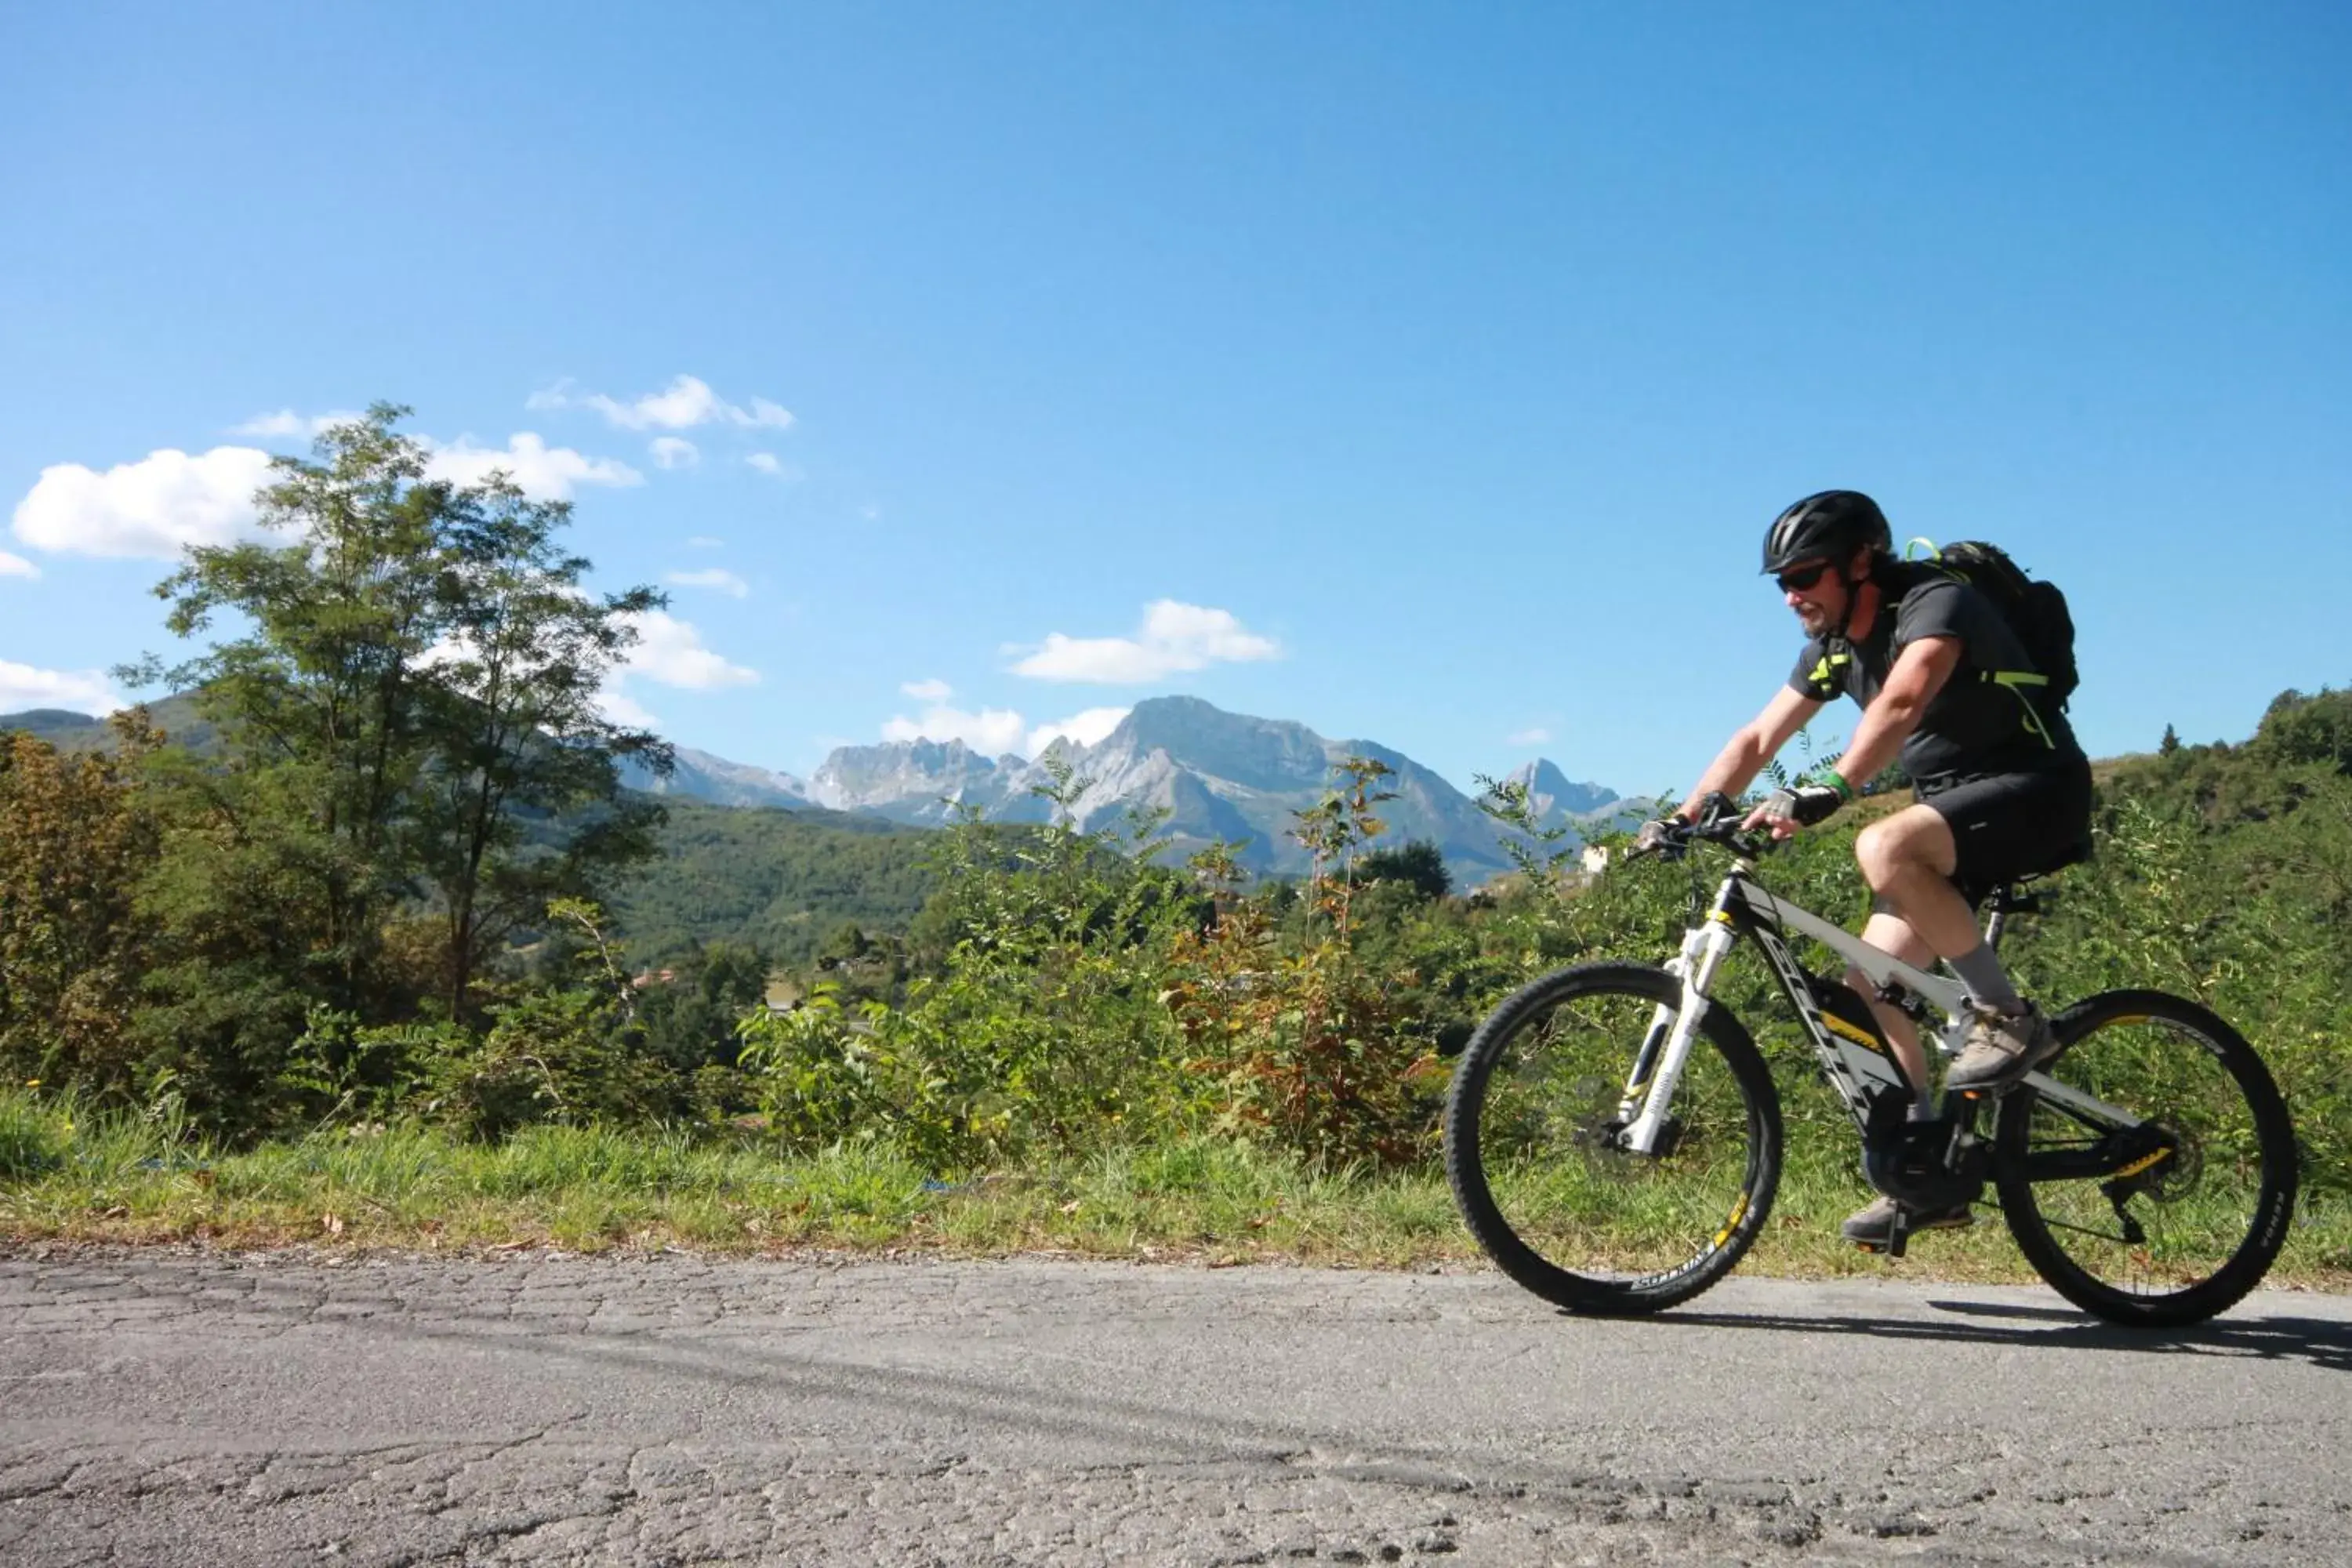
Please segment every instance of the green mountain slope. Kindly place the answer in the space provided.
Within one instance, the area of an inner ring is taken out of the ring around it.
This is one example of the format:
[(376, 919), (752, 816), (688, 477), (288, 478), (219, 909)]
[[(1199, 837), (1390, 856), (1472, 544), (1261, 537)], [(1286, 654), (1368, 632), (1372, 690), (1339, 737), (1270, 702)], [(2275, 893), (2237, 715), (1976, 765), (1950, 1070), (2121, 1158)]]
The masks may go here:
[[(58, 710), (36, 710), (0, 715), (0, 731), (22, 730), (68, 753), (113, 748), (113, 733), (105, 720), (79, 712)], [(215, 728), (197, 715), (194, 696), (181, 693), (147, 704), (152, 722), (173, 742), (201, 752), (213, 749), (217, 741)]]
[(904, 930), (929, 895), (932, 882), (920, 865), (931, 832), (821, 809), (730, 808), (673, 796), (665, 802), (670, 817), (659, 836), (663, 857), (634, 876), (614, 899), (613, 912), (635, 961), (656, 962), (719, 938), (752, 942), (784, 962), (809, 959), (844, 921), (872, 930)]

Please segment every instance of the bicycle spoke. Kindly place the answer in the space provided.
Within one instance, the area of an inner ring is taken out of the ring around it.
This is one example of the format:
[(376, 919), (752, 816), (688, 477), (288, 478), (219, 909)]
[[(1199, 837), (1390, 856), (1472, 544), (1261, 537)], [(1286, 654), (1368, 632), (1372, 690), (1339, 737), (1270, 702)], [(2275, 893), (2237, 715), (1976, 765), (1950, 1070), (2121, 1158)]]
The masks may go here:
[(2119, 1233), (2111, 1234), (2068, 1223), (2045, 1218), (2044, 1223), (2051, 1229), (2066, 1231), (2120, 1245), (2130, 1245), (2126, 1237)]

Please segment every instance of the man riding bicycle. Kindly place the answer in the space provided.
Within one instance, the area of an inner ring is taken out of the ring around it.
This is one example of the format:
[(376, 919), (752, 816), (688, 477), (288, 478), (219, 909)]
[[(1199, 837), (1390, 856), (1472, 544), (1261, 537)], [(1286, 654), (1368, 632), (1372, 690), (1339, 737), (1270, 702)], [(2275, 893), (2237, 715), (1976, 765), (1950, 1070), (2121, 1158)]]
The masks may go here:
[[(1692, 791), (1680, 816), (1696, 821), (1701, 801), (1716, 791), (1736, 799), (1798, 731), (1841, 692), (1864, 709), (1852, 740), (1822, 784), (1779, 790), (1745, 822), (1782, 837), (1828, 818), (1897, 757), (1916, 790), (1918, 803), (1873, 823), (1857, 836), (1855, 856), (1874, 900), (1864, 940), (1921, 968), (1940, 957), (1968, 989), (1972, 1026), (1945, 1080), (1946, 1090), (1991, 1090), (2014, 1083), (2056, 1048), (2047, 1019), (2018, 994), (1977, 927), (1974, 910), (1999, 885), (2083, 859), (2090, 849), (2091, 778), (2087, 761), (2061, 711), (2037, 698), (2032, 661), (1997, 604), (1931, 563), (1897, 561), (1888, 522), (1874, 500), (1854, 490), (1829, 490), (1800, 500), (1773, 521), (1764, 542), (1762, 571), (1774, 578), (1810, 638), (1786, 686), (1731, 739)], [(1846, 980), (1869, 1004), (1915, 1092), (1911, 1116), (1923, 1121), (1933, 1111), (1917, 1026), (1856, 970)], [(1893, 1231), (1898, 1206), (1883, 1196), (1843, 1223), (1848, 1239), (1882, 1246)], [(1974, 1217), (1966, 1203), (1951, 1209), (1908, 1212), (1909, 1230), (1967, 1226)], [(1645, 845), (1663, 828), (1654, 823), (1643, 831)]]

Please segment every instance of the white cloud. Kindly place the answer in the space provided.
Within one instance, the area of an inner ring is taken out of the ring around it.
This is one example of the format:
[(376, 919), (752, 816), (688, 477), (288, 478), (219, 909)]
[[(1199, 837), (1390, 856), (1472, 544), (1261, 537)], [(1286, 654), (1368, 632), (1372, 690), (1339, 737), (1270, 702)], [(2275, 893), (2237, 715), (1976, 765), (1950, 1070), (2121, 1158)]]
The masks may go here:
[(943, 680), (931, 679), (903, 683), (899, 689), (906, 695), (926, 702), (941, 703), (952, 694), (952, 688)]
[(427, 475), (463, 486), (479, 485), (492, 470), (504, 469), (525, 494), (537, 500), (568, 500), (575, 485), (635, 486), (644, 482), (642, 474), (615, 459), (590, 458), (570, 447), (549, 447), (536, 433), (521, 432), (513, 435), (505, 449), (478, 447), (466, 437), (448, 444), (428, 443)]
[(1521, 746), (1547, 743), (1552, 739), (1551, 732), (1546, 728), (1538, 726), (1521, 730), (1514, 732), (1506, 738), (1506, 745)]
[(699, 462), (699, 450), (693, 443), (681, 437), (665, 436), (654, 439), (649, 446), (650, 454), (656, 466), (665, 470), (694, 466)]
[(1027, 756), (1039, 756), (1055, 739), (1067, 739), (1082, 746), (1091, 746), (1110, 734), (1132, 710), (1126, 708), (1097, 708), (1085, 710), (1069, 718), (1038, 726), (1029, 733)]
[[(174, 559), (189, 545), (225, 545), (241, 539), (262, 537), (253, 494), (271, 479), (270, 454), (257, 447), (226, 445), (194, 456), (169, 447), (100, 472), (73, 462), (47, 467), (13, 512), (16, 538), (42, 551), (112, 557)], [(504, 449), (478, 447), (466, 437), (446, 444), (428, 441), (427, 474), (460, 484), (478, 484), (493, 469), (505, 468), (525, 493), (540, 500), (564, 500), (580, 485), (629, 486), (643, 483), (643, 477), (625, 464), (547, 445), (534, 433), (517, 433)]]
[(975, 714), (943, 706), (933, 706), (914, 721), (895, 715), (881, 727), (886, 741), (909, 741), (924, 739), (940, 742), (961, 739), (974, 751), (992, 756), (1020, 750), (1026, 739), (1025, 722), (1019, 712), (1008, 710), (985, 709)]
[(747, 582), (732, 572), (719, 567), (692, 571), (673, 571), (667, 574), (666, 581), (676, 586), (709, 588), (740, 599), (747, 597), (749, 591)]
[(188, 545), (221, 545), (257, 533), (253, 493), (269, 479), (270, 454), (249, 447), (220, 447), (195, 457), (176, 449), (158, 449), (140, 461), (117, 465), (101, 474), (78, 463), (47, 467), (13, 514), (16, 539), (45, 551), (112, 557), (173, 559)]
[(567, 381), (534, 394), (526, 402), (530, 409), (556, 409), (583, 406), (598, 410), (614, 426), (633, 430), (658, 429), (681, 430), (716, 422), (745, 428), (789, 428), (795, 421), (790, 412), (767, 398), (752, 397), (748, 408), (725, 402), (701, 379), (681, 374), (663, 390), (625, 403), (601, 394), (577, 395)]
[(638, 679), (670, 687), (693, 689), (712, 689), (756, 683), (761, 679), (755, 670), (732, 663), (703, 645), (698, 628), (659, 609), (625, 617), (640, 633), (640, 639), (612, 674), (598, 695), (599, 707), (609, 721), (638, 729), (659, 730), (659, 721), (625, 685)]
[(689, 538), (687, 542), (688, 547), (698, 549), (713, 549), (723, 548), (725, 541), (715, 537), (698, 535)]
[(1282, 650), (1276, 640), (1246, 631), (1232, 612), (1162, 599), (1148, 605), (1143, 625), (1137, 637), (1073, 638), (1056, 631), (1034, 649), (1010, 645), (1004, 652), (1027, 654), (1013, 666), (1014, 673), (1044, 680), (1115, 684), (1142, 683), (1220, 662), (1247, 662), (1278, 658)]
[(106, 714), (126, 706), (102, 671), (53, 671), (0, 659), (0, 713), (46, 708)]
[(796, 481), (804, 477), (799, 468), (784, 463), (773, 453), (761, 451), (750, 454), (743, 458), (746, 464), (763, 474), (788, 481)]
[(700, 633), (691, 623), (680, 620), (661, 610), (652, 610), (629, 617), (641, 634), (639, 642), (629, 652), (620, 672), (625, 676), (639, 676), (660, 684), (693, 689), (709, 689), (752, 684), (761, 679), (755, 670), (731, 662), (702, 644)]
[(0, 551), (0, 577), (19, 576), (37, 579), (40, 574), (38, 568), (31, 561), (5, 551)]
[(300, 416), (289, 408), (260, 415), (230, 428), (228, 434), (264, 437), (316, 437), (334, 426), (361, 420), (364, 416), (353, 411), (335, 411), (315, 416)]
[(597, 705), (604, 717), (611, 723), (632, 729), (659, 731), (659, 720), (628, 693), (613, 685), (608, 685), (598, 693)]

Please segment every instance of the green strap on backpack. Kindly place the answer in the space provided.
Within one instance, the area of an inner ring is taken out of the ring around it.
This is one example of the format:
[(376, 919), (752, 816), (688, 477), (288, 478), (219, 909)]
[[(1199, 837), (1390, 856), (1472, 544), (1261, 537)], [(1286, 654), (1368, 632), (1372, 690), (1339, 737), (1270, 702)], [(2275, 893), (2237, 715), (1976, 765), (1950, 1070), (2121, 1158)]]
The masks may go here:
[(2000, 547), (1983, 541), (1965, 541), (1939, 548), (1930, 540), (1916, 537), (1906, 542), (1904, 560), (1922, 561), (1985, 595), (2000, 611), (2035, 667), (2030, 670), (1986, 670), (1981, 678), (2018, 694), (2028, 728), (2047, 744), (2055, 745), (2032, 701), (2026, 699), (2024, 688), (2040, 688), (2044, 699), (2062, 710), (2080, 681), (2074, 656), (2074, 628), (2063, 594), (2053, 583), (2032, 578)]

